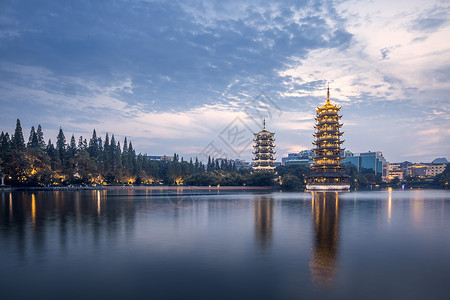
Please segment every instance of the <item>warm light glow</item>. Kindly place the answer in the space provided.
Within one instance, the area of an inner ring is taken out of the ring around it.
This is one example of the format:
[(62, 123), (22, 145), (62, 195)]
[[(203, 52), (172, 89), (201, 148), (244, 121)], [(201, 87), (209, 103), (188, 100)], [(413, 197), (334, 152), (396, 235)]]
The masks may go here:
[(35, 226), (36, 216), (36, 202), (35, 195), (34, 193), (30, 196), (32, 197), (31, 206), (31, 215), (33, 227)]
[(97, 210), (98, 214), (100, 214), (101, 208), (101, 196), (100, 191), (97, 191)]
[(13, 206), (12, 199), (12, 195), (10, 192), (9, 197), (9, 214), (11, 219), (12, 219), (13, 213)]

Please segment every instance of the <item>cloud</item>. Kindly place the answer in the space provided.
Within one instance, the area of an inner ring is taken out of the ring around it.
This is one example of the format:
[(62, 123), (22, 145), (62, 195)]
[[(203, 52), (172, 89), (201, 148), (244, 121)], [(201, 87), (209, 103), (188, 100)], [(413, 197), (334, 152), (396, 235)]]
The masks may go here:
[[(237, 116), (247, 120), (243, 109), (263, 91), (284, 111), (283, 116), (268, 123), (276, 131), (279, 154), (310, 144), (314, 111), (325, 99), (326, 82), (330, 82), (332, 101), (342, 106), (348, 148), (368, 150), (381, 149), (400, 159), (406, 148), (414, 148), (414, 126), (403, 126), (402, 122), (413, 122), (434, 128), (447, 126), (449, 117), (450, 69), (450, 55), (447, 41), (450, 31), (447, 15), (450, 10), (448, 2), (408, 1), (341, 1), (331, 2), (309, 1), (278, 1), (269, 3), (257, 0), (245, 1), (104, 1), (67, 3), (42, 0), (37, 3), (26, 1), (5, 1), (0, 12), (0, 89), (2, 93), (0, 127), (10, 130), (18, 116), (28, 126), (43, 123), (47, 136), (53, 136), (59, 127), (79, 135), (89, 135), (94, 127), (100, 132), (113, 132), (120, 137), (131, 136), (138, 151), (153, 153), (182, 152), (197, 153)], [(419, 141), (426, 148), (430, 144), (424, 139)], [(436, 145), (447, 147), (442, 139)]]

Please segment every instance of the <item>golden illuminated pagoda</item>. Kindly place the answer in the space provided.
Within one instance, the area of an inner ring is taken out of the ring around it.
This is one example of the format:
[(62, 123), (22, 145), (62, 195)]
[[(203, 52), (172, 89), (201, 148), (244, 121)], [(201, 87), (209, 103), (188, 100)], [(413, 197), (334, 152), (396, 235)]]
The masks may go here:
[(339, 122), (342, 116), (337, 114), (341, 108), (331, 104), (329, 89), (328, 87), (327, 96), (327, 100), (325, 105), (316, 109), (317, 117), (316, 115), (315, 135), (314, 133), (315, 140), (313, 143), (316, 147), (314, 150), (315, 156), (314, 160), (313, 173), (308, 176), (306, 189), (313, 190), (348, 190), (350, 187), (348, 179), (348, 175), (342, 174), (340, 163), (342, 159), (341, 154), (343, 151), (340, 146), (344, 142), (340, 139), (343, 133), (339, 131), (343, 124)]
[(253, 141), (254, 141), (253, 152), (254, 156), (253, 160), (254, 164), (252, 168), (256, 171), (273, 171), (275, 168), (274, 164), (275, 160), (274, 155), (275, 154), (274, 149), (275, 148), (274, 141), (275, 141), (274, 136), (275, 133), (266, 130), (265, 123), (265, 118), (263, 124), (263, 130), (257, 133), (254, 133), (255, 137)]

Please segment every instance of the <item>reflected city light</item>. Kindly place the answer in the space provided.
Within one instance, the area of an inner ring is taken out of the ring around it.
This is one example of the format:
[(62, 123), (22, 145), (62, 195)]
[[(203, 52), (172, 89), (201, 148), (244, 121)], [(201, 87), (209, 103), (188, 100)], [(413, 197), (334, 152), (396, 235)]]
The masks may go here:
[(100, 191), (97, 191), (97, 213), (100, 214), (101, 210), (101, 196)]
[(35, 195), (34, 193), (30, 196), (32, 197), (31, 206), (31, 216), (32, 220), (33, 228), (35, 227), (36, 215), (36, 202)]
[(13, 216), (13, 206), (12, 199), (12, 195), (10, 192), (9, 197), (9, 214), (11, 220)]
[(421, 225), (423, 222), (424, 208), (424, 204), (423, 191), (415, 191), (414, 193), (414, 197), (410, 200), (411, 210), (412, 217), (414, 226), (415, 225)]
[(255, 229), (255, 237), (260, 248), (264, 251), (270, 246), (272, 237), (273, 217), (274, 204), (274, 200), (270, 197), (260, 197), (254, 201), (254, 207)]

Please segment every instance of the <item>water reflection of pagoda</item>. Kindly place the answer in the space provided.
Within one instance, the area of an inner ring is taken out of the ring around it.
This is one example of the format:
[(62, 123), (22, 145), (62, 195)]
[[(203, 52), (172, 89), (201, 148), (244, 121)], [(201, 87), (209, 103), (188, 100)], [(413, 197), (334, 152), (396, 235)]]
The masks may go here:
[(313, 283), (323, 288), (332, 288), (337, 269), (337, 257), (338, 249), (339, 227), (338, 196), (338, 192), (313, 192), (312, 205), (312, 217), (314, 224), (314, 234), (313, 247), (310, 264), (310, 270)]
[(314, 135), (315, 139), (313, 144), (317, 147), (314, 150), (315, 156), (314, 160), (315, 164), (312, 168), (314, 172), (307, 178), (307, 189), (312, 190), (348, 190), (350, 187), (348, 180), (348, 176), (342, 173), (340, 163), (342, 159), (341, 154), (343, 150), (339, 146), (344, 142), (339, 139), (344, 134), (339, 131), (342, 125), (339, 121), (342, 116), (337, 114), (341, 108), (331, 104), (330, 100), (329, 87), (327, 93), (327, 100), (325, 105), (316, 109), (317, 114), (315, 127), (316, 131)]
[(258, 245), (263, 251), (269, 247), (271, 243), (273, 222), (273, 218), (274, 202), (272, 198), (268, 197), (261, 197), (254, 200), (254, 207), (255, 229), (255, 238)]
[(253, 160), (254, 164), (252, 168), (257, 171), (273, 171), (275, 168), (274, 164), (275, 160), (274, 155), (275, 154), (274, 149), (275, 148), (274, 141), (275, 141), (274, 136), (275, 133), (267, 131), (265, 125), (265, 119), (263, 122), (263, 130), (257, 133), (254, 133), (255, 136), (254, 141), (254, 150), (253, 152), (254, 156)]

